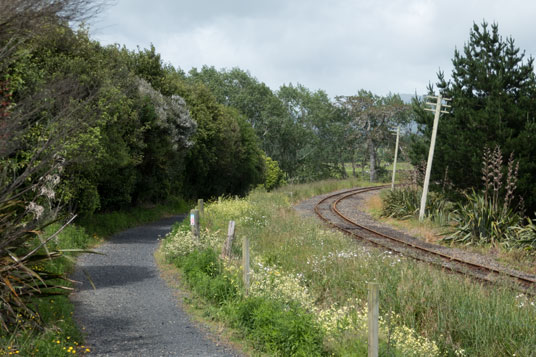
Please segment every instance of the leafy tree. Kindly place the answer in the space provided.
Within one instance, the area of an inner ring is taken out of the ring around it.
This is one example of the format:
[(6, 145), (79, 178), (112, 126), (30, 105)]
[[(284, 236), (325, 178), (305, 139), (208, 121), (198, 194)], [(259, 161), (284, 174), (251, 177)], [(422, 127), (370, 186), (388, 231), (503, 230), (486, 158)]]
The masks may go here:
[[(512, 38), (503, 39), (496, 23), (490, 26), (484, 21), (480, 26), (475, 23), (470, 31), (469, 41), (464, 45), (463, 51), (455, 50), (452, 62), (454, 67), (451, 80), (446, 80), (443, 73), (439, 71), (437, 86), (442, 95), (452, 99), (452, 113), (440, 119), (432, 174), (435, 179), (441, 178), (447, 170), (450, 180), (459, 188), (479, 187), (481, 159), (485, 146), (492, 147), (499, 145), (508, 157), (513, 151), (519, 162), (519, 175), (518, 189), (532, 210), (536, 209), (536, 188), (533, 183), (536, 172), (534, 160), (536, 153), (536, 147), (526, 139), (535, 135), (536, 81), (532, 57), (527, 58), (516, 46)], [(414, 106), (424, 141), (415, 141), (412, 147), (412, 161), (416, 163), (424, 159), (427, 154), (432, 124), (432, 116), (422, 111), (422, 104), (417, 101)]]
[(295, 165), (289, 173), (291, 177), (294, 177), (301, 181), (324, 178), (339, 175), (345, 175), (343, 158), (346, 147), (345, 143), (346, 139), (346, 116), (331, 102), (326, 93), (320, 90), (313, 92), (301, 85), (294, 86), (291, 84), (280, 87), (277, 95), (284, 105), (294, 127), (296, 139), (292, 143), (296, 154)]
[(358, 140), (366, 143), (366, 149), (369, 155), (369, 164), (370, 182), (377, 181), (378, 149), (392, 141), (392, 136), (391, 132), (396, 125), (408, 123), (408, 110), (398, 95), (389, 95), (385, 97), (378, 96), (364, 90), (360, 90), (356, 96), (339, 96), (336, 99), (341, 108), (345, 110), (351, 121), (349, 127)]
[(244, 194), (252, 187), (264, 181), (264, 167), (263, 154), (258, 145), (258, 141), (252, 128), (236, 110), (218, 103), (208, 88), (201, 84), (192, 84), (182, 83), (177, 86), (177, 92), (185, 98), (190, 112), (198, 127), (193, 139), (194, 144), (185, 157), (184, 184), (184, 192), (192, 196), (211, 197), (227, 194)]
[(213, 67), (202, 66), (201, 70), (193, 69), (189, 72), (188, 81), (192, 83), (202, 83), (209, 88), (219, 103), (235, 108), (244, 116), (254, 129), (263, 151), (274, 160), (278, 161), (284, 171), (292, 175), (299, 166), (297, 149), (303, 138), (301, 130), (292, 120), (282, 102), (266, 84), (260, 82), (249, 73), (238, 68), (234, 68), (230, 70), (217, 70)]

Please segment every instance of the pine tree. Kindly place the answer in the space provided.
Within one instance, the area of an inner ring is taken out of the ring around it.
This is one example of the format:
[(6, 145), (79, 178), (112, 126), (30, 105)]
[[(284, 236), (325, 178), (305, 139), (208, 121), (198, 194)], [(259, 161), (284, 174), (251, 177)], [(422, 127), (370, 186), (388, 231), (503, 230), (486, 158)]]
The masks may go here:
[[(442, 95), (452, 99), (452, 109), (450, 114), (441, 118), (438, 131), (438, 137), (432, 175), (437, 180), (443, 177), (448, 167), (449, 179), (458, 188), (481, 187), (481, 158), (485, 146), (490, 147), (500, 146), (507, 155), (513, 152), (515, 156), (520, 162), (520, 178), (519, 191), (532, 209), (536, 209), (536, 190), (531, 186), (536, 176), (536, 165), (532, 162), (536, 154), (536, 146), (529, 141), (535, 137), (536, 82), (532, 57), (525, 58), (525, 53), (519, 50), (511, 37), (504, 39), (500, 36), (497, 24), (489, 25), (485, 21), (480, 25), (474, 24), (470, 32), (469, 42), (464, 45), (463, 52), (455, 50), (452, 62), (454, 67), (451, 80), (446, 80), (443, 72), (439, 71), (437, 87)], [(432, 126), (432, 117), (422, 110), (422, 104), (417, 101), (414, 105), (424, 140), (429, 140)], [(417, 163), (425, 159), (429, 146), (417, 141), (413, 145), (413, 161)]]

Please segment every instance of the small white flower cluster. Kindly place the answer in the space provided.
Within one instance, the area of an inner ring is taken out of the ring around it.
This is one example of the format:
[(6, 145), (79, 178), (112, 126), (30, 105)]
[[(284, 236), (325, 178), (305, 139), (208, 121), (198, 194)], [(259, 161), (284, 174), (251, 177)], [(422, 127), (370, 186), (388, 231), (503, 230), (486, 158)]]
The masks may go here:
[(39, 219), (42, 215), (44, 212), (44, 207), (35, 203), (34, 200), (27, 205), (26, 210), (30, 213), (34, 215), (35, 219)]
[(315, 307), (311, 310), (315, 315), (318, 321), (324, 329), (329, 338), (338, 333), (350, 330), (366, 330), (367, 318), (367, 313), (359, 300), (355, 299), (347, 301), (347, 303), (341, 306), (330, 306), (323, 309)]
[(531, 307), (536, 309), (536, 303), (535, 301), (530, 299), (527, 295), (523, 294), (520, 294), (516, 296), (517, 306), (518, 308)]
[[(440, 351), (435, 342), (429, 340), (424, 337), (417, 335), (415, 331), (404, 325), (398, 325), (394, 327), (391, 336), (394, 342), (395, 348), (398, 352), (405, 356), (413, 356), (417, 357), (424, 356), (440, 356)], [(382, 326), (379, 328), (382, 329), (386, 327)]]
[(267, 226), (267, 217), (258, 211), (257, 207), (246, 198), (228, 198), (223, 201), (219, 201), (206, 206), (205, 211), (210, 215), (226, 221), (233, 220), (242, 226), (246, 225), (251, 226), (255, 226), (261, 228)]
[(276, 267), (266, 265), (259, 261), (252, 271), (250, 277), (251, 281), (250, 294), (260, 296), (258, 295), (268, 296), (271, 298), (284, 301), (294, 301), (298, 302), (307, 309), (314, 307), (314, 301), (307, 288), (302, 283), (303, 275), (299, 274), (294, 275), (284, 274)]
[(207, 215), (212, 216), (220, 217), (225, 220), (233, 220), (238, 221), (249, 212), (253, 210), (254, 208), (248, 200), (243, 198), (227, 198), (224, 200), (218, 201), (211, 204), (205, 206), (205, 211)]
[(201, 232), (199, 239), (198, 240), (191, 231), (185, 231), (179, 230), (172, 235), (168, 235), (167, 239), (164, 241), (163, 250), (168, 258), (173, 257), (184, 256), (192, 252), (197, 249), (208, 248), (221, 249), (221, 245), (223, 244), (223, 237), (220, 238), (219, 231), (213, 232), (206, 230)]

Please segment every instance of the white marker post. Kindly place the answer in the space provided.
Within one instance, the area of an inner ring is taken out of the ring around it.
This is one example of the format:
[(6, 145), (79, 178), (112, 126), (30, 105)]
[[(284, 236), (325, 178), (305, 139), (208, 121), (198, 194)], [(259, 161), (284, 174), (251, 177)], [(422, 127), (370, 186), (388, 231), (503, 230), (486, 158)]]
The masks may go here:
[(199, 240), (200, 236), (199, 217), (199, 210), (197, 209), (192, 209), (190, 212), (190, 221), (191, 231), (194, 236)]

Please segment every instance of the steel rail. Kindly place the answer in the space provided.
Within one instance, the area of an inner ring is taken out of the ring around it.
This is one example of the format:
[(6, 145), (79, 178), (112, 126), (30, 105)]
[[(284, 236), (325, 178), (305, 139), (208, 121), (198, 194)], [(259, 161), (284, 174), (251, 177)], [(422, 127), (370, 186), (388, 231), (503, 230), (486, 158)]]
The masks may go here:
[[(536, 291), (536, 279), (525, 277), (512, 273), (476, 263), (470, 262), (423, 246), (418, 243), (411, 242), (376, 231), (360, 224), (352, 220), (342, 213), (337, 207), (340, 202), (353, 196), (362, 193), (385, 188), (388, 186), (375, 186), (371, 187), (358, 188), (332, 194), (325, 197), (315, 205), (314, 210), (317, 215), (324, 221), (343, 232), (352, 236), (389, 250), (404, 255), (409, 255), (388, 244), (384, 243), (385, 241), (394, 242), (404, 248), (414, 251), (424, 252), (428, 257), (437, 258), (448, 263), (452, 263), (466, 267), (473, 271), (478, 271), (481, 273), (491, 273), (495, 276), (505, 276), (516, 281), (524, 287), (523, 291), (534, 294)], [(344, 221), (352, 226), (352, 228), (346, 228), (334, 222), (320, 213), (320, 206), (328, 200), (332, 199), (337, 196), (341, 196), (332, 202), (329, 208), (332, 213)], [(467, 274), (463, 269), (457, 269), (444, 263), (432, 262), (422, 257), (410, 255), (412, 258), (429, 263), (433, 263), (456, 273)], [(478, 276), (469, 274), (474, 277), (492, 283), (497, 283), (488, 276)], [(366, 232), (376, 239), (372, 239), (356, 232), (351, 230), (356, 228)]]

